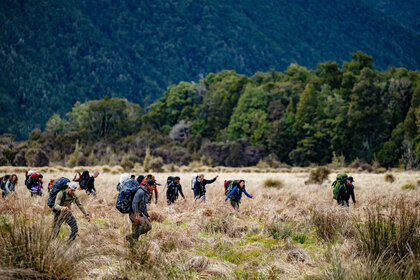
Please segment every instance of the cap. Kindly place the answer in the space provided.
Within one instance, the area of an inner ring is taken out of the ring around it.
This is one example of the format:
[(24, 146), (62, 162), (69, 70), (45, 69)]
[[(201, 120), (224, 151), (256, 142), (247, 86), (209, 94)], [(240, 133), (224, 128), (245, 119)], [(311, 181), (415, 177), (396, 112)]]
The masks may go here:
[(154, 185), (155, 184), (155, 180), (151, 179), (150, 179), (148, 180), (147, 181), (147, 185)]
[(67, 186), (72, 189), (75, 190), (77, 189), (78, 185), (76, 182), (69, 182)]
[(349, 182), (354, 182), (354, 181), (353, 177), (348, 177), (347, 180), (351, 181)]
[(181, 177), (177, 176), (173, 179), (176, 180), (180, 180), (180, 178)]

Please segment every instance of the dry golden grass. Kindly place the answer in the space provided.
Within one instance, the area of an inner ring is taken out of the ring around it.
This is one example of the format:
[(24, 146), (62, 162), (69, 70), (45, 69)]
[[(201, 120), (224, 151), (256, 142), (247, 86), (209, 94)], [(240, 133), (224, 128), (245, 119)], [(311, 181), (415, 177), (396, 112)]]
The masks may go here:
[[(324, 275), (322, 270), (330, 267), (337, 268), (335, 255), (342, 259), (339, 268), (346, 272), (351, 267), (363, 267), (363, 261), (358, 254), (356, 239), (358, 233), (354, 224), (362, 223), (367, 219), (366, 208), (373, 205), (381, 205), (402, 194), (415, 206), (420, 207), (419, 190), (403, 191), (400, 186), (414, 182), (420, 177), (420, 172), (394, 172), (395, 184), (384, 184), (384, 174), (357, 173), (347, 170), (355, 179), (356, 208), (352, 203), (348, 212), (341, 208), (333, 201), (331, 184), (337, 174), (333, 171), (321, 185), (308, 185), (304, 183), (309, 177), (309, 170), (298, 168), (283, 169), (268, 173), (264, 170), (247, 168), (237, 169), (218, 167), (177, 167), (176, 170), (192, 170), (188, 172), (156, 173), (156, 179), (160, 183), (158, 204), (149, 204), (148, 210), (153, 219), (153, 229), (141, 238), (136, 248), (128, 248), (124, 236), (132, 230), (127, 216), (118, 212), (115, 207), (117, 194), (116, 187), (122, 167), (97, 166), (89, 169), (102, 172), (95, 183), (98, 194), (96, 199), (79, 191), (82, 201), (93, 218), (90, 223), (83, 219), (80, 211), (73, 206), (79, 227), (78, 248), (98, 251), (94, 262), (84, 262), (80, 264), (82, 273), (79, 278), (86, 279), (278, 279), (321, 277), (332, 274), (333, 270)], [(13, 215), (23, 215), (32, 221), (43, 220), (52, 223), (52, 212), (45, 204), (48, 194), (44, 185), (44, 196), (31, 198), (23, 183), (25, 169), (2, 167), (1, 172), (18, 173), (19, 183), (16, 196), (8, 196), (0, 205), (0, 220)], [(256, 197), (252, 199), (243, 196), (239, 211), (233, 210), (229, 203), (224, 201), (223, 181), (230, 179), (245, 179), (248, 193)], [(207, 203), (194, 203), (190, 183), (193, 170), (204, 170), (206, 178), (220, 177), (215, 183), (207, 186)], [(171, 206), (166, 206), (166, 196), (163, 190), (166, 179), (170, 175), (181, 176), (181, 182), (186, 199), (181, 198)], [(44, 174), (44, 182), (63, 176), (72, 179), (77, 168), (49, 167)], [(281, 189), (263, 187), (267, 179), (282, 181)], [(64, 224), (62, 228), (64, 238), (68, 236), (69, 228)]]

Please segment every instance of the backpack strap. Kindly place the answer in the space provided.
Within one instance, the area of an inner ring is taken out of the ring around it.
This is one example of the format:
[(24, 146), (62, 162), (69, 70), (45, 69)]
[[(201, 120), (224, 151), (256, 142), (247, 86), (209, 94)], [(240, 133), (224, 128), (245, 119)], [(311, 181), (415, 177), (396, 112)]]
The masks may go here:
[(60, 205), (61, 207), (64, 202), (66, 198), (66, 189), (62, 190), (63, 195), (61, 201)]

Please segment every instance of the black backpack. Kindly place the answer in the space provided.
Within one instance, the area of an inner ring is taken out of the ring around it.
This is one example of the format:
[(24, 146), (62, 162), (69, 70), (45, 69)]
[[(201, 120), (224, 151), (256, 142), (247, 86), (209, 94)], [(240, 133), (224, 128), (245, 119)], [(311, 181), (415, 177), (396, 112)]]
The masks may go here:
[(88, 183), (88, 181), (90, 177), (89, 171), (88, 170), (84, 170), (81, 175), (80, 177), (79, 186), (83, 189), (87, 189)]
[(11, 175), (9, 174), (4, 175), (6, 176), (0, 177), (0, 185), (2, 190), (5, 190), (5, 186), (7, 182)]
[(146, 199), (148, 193), (146, 189), (137, 182), (136, 180), (131, 179), (127, 181), (126, 181), (122, 187), (119, 193), (116, 203), (116, 207), (120, 212), (125, 214), (130, 212), (132, 208), (132, 201), (135, 194), (139, 189), (142, 189), (145, 193), (145, 197)]
[[(64, 177), (60, 177), (62, 178), (55, 179), (53, 183), (50, 191), (48, 200), (47, 205), (51, 208), (54, 206), (57, 194), (61, 191), (65, 191), (66, 187), (67, 189), (67, 185), (70, 181), (70, 180)], [(63, 202), (65, 197), (64, 192), (63, 194), (63, 198), (62, 202)]]

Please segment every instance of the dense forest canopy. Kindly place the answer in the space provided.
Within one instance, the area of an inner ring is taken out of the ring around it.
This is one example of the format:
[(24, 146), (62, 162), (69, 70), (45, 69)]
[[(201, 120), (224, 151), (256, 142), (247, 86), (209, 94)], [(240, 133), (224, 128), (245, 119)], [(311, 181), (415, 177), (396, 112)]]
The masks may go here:
[[(124, 98), (145, 108), (159, 98), (168, 87), (181, 81), (199, 81), (200, 75), (207, 76), (202, 86), (213, 96), (203, 95), (199, 104), (206, 108), (193, 107), (210, 118), (201, 118), (202, 124), (192, 123), (192, 131), (213, 139), (248, 137), (253, 144), (268, 140), (263, 134), (264, 124), (275, 122), (285, 126), (294, 120), (289, 113), (287, 120), (281, 119), (285, 112), (296, 110), (298, 96), (304, 88), (307, 102), (311, 102), (313, 91), (320, 91), (317, 84), (306, 87), (307, 80), (287, 74), (295, 70), (288, 65), (295, 63), (319, 71), (335, 71), (329, 64), (325, 70), (317, 68), (317, 62), (331, 60), (343, 64), (350, 52), (360, 50), (375, 57), (374, 67), (380, 71), (392, 66), (418, 70), (420, 63), (420, 36), (418, 32), (418, 2), (405, 0), (396, 13), (386, 5), (376, 5), (360, 0), (328, 1), (324, 0), (286, 1), (259, 0), (224, 1), (192, 0), (168, 1), (154, 0), (142, 1), (30, 0), (2, 0), (0, 4), (0, 98), (0, 133), (13, 133), (21, 140), (26, 138), (34, 128), (44, 129), (46, 121), (55, 113), (64, 114), (71, 111), (77, 101), (83, 103), (108, 96)], [(252, 86), (248, 85), (247, 78), (239, 75), (222, 78), (207, 74), (220, 72), (225, 69), (231, 69), (238, 73), (250, 76), (259, 71), (266, 72), (273, 68), (284, 72), (272, 86), (259, 83), (259, 73), (251, 79)], [(327, 83), (322, 94), (335, 91), (343, 79), (349, 90), (354, 80), (353, 71)], [(229, 78), (233, 86), (232, 97), (225, 97), (216, 85)], [(363, 95), (363, 88), (358, 92), (343, 92), (344, 103), (354, 111), (357, 102), (350, 97), (355, 94)], [(177, 118), (191, 118), (195, 111), (170, 112), (173, 119), (164, 124), (171, 126)], [(299, 150), (294, 153), (294, 157), (301, 157), (303, 147), (311, 144), (313, 140), (302, 138), (298, 143)], [(295, 137), (310, 134), (313, 128), (289, 128)], [(239, 108), (232, 112), (216, 108), (219, 103), (228, 108), (238, 103)], [(174, 86), (169, 91), (177, 91), (180, 86), (189, 94), (191, 83)], [(261, 96), (263, 92), (271, 92), (253, 106), (253, 94)], [(263, 112), (266, 104), (271, 108), (285, 107), (278, 112)], [(251, 118), (240, 114), (240, 110), (251, 110), (255, 115)], [(363, 73), (367, 79), (378, 79), (370, 73)], [(362, 138), (355, 142), (366, 141), (371, 145), (373, 140)], [(254, 130), (253, 125), (243, 125), (250, 121), (260, 129)], [(398, 1), (388, 0), (378, 2), (394, 4)], [(197, 102), (192, 96), (185, 102)], [(276, 88), (278, 81), (282, 81), (281, 89)], [(319, 111), (319, 107), (320, 103), (312, 109)], [(279, 144), (266, 142), (267, 146)], [(160, 110), (157, 103), (153, 108)], [(235, 91), (236, 85), (242, 91)], [(301, 116), (305, 119), (312, 114)]]
[(55, 114), (47, 121), (45, 131), (34, 130), (27, 141), (18, 144), (12, 135), (2, 135), (0, 163), (18, 165), (46, 165), (50, 163), (63, 165), (120, 164), (128, 168), (137, 163), (148, 162), (152, 159), (162, 163), (186, 165), (195, 160), (207, 165), (246, 166), (264, 163), (273, 167), (283, 164), (302, 166), (313, 164), (326, 164), (339, 161), (343, 164), (358, 161), (389, 167), (417, 168), (420, 157), (420, 72), (399, 68), (390, 68), (385, 71), (375, 70), (372, 57), (361, 52), (351, 53), (352, 59), (340, 65), (334, 61), (319, 63), (314, 71), (293, 63), (283, 72), (273, 71), (256, 73), (250, 77), (228, 70), (210, 74), (196, 82), (181, 82), (168, 88), (164, 95), (145, 110), (138, 105), (121, 98), (107, 98), (75, 104), (71, 111), (65, 115)]

